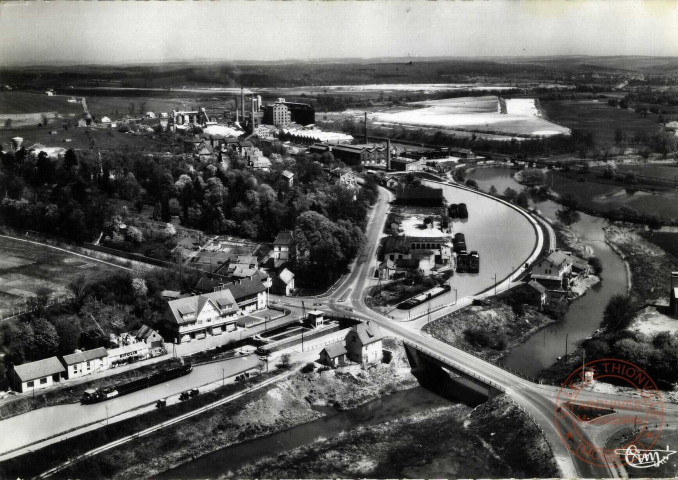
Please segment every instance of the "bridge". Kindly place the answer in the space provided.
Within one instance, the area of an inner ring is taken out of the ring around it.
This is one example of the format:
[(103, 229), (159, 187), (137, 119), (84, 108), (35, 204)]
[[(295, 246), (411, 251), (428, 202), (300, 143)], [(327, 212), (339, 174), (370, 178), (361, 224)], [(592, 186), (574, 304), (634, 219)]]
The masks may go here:
[[(293, 307), (301, 307), (303, 301), (311, 301), (320, 308), (338, 315), (349, 315), (359, 320), (375, 322), (390, 335), (403, 341), (415, 374), (423, 369), (434, 367), (444, 369), (452, 375), (464, 379), (485, 390), (488, 398), (498, 394), (505, 394), (535, 422), (548, 440), (562, 477), (596, 478), (625, 476), (624, 468), (616, 459), (610, 458), (602, 465), (595, 465), (582, 460), (575, 452), (583, 448), (594, 449), (604, 456), (605, 442), (620, 426), (599, 425), (594, 422), (575, 422), (573, 415), (558, 413), (560, 387), (540, 384), (422, 333), (420, 322), (399, 321), (376, 312), (367, 307), (363, 299), (364, 292), (373, 280), (372, 273), (376, 265), (376, 252), (387, 215), (389, 202), (392, 196), (388, 190), (381, 188), (379, 202), (372, 211), (366, 234), (368, 245), (366, 249), (367, 261), (354, 263), (350, 273), (324, 294), (313, 298), (291, 298), (279, 297), (280, 302)], [(585, 401), (618, 402), (621, 395), (586, 392), (579, 392), (580, 398)], [(463, 308), (471, 302), (461, 300), (448, 308), (441, 309), (431, 314), (431, 321)], [(540, 225), (541, 229), (551, 238), (554, 232), (545, 221), (531, 217), (533, 225)], [(554, 246), (554, 238), (542, 239), (541, 247), (536, 241), (531, 257), (543, 246)], [(515, 272), (498, 283), (502, 292), (515, 276)], [(562, 432), (567, 432), (573, 423), (577, 423), (576, 435), (564, 437)], [(665, 412), (678, 419), (678, 408), (664, 406)], [(516, 209), (518, 208), (497, 200), (497, 204)], [(484, 294), (491, 296), (492, 284)], [(532, 215), (521, 208), (521, 215)], [(623, 415), (622, 408), (616, 414)], [(485, 194), (473, 191), (480, 196)]]

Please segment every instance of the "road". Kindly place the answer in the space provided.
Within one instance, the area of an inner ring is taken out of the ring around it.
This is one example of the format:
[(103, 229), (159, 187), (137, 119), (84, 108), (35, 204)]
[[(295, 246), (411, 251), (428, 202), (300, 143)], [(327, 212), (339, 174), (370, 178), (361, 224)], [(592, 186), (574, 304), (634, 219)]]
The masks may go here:
[(178, 394), (185, 390), (224, 380), (240, 373), (257, 367), (259, 360), (256, 355), (248, 355), (212, 363), (196, 366), (190, 374), (151, 387), (100, 403), (85, 405), (75, 403), (46, 407), (0, 421), (0, 432), (13, 432), (12, 435), (0, 435), (0, 461), (15, 455), (9, 453), (52, 437), (60, 436), (74, 429), (80, 429), (94, 424), (105, 425), (107, 421), (116, 421), (142, 413), (141, 408), (152, 409), (156, 400)]
[[(422, 321), (412, 322), (402, 321), (382, 315), (368, 308), (363, 301), (364, 290), (370, 283), (376, 263), (375, 254), (384, 225), (387, 211), (385, 204), (392, 197), (389, 191), (381, 189), (381, 195), (366, 233), (368, 261), (353, 265), (351, 273), (334, 286), (329, 294), (314, 299), (292, 298), (280, 298), (279, 302), (298, 307), (302, 301), (312, 301), (321, 309), (341, 315), (350, 315), (361, 320), (375, 322), (390, 334), (413, 344), (422, 350), (446, 359), (448, 363), (474, 374), (485, 382), (496, 384), (519, 406), (534, 419), (549, 441), (562, 477), (596, 478), (619, 477), (620, 471), (609, 466), (594, 466), (573, 455), (567, 445), (574, 450), (582, 440), (602, 448), (606, 439), (615, 427), (594, 422), (581, 426), (572, 438), (561, 438), (559, 431), (566, 432), (571, 426), (571, 419), (557, 414), (556, 402), (559, 388), (534, 383), (452, 346), (421, 333)], [(470, 304), (470, 297), (460, 298), (457, 304), (430, 314), (432, 321)], [(589, 400), (612, 401), (627, 397), (621, 395), (581, 392), (581, 398)], [(665, 405), (665, 418), (674, 423), (678, 420), (678, 407)], [(509, 287), (511, 278), (518, 275), (518, 271), (508, 274), (506, 279), (500, 280), (497, 286), (498, 292)], [(538, 239), (533, 245), (533, 253), (542, 250)], [(493, 229), (488, 235), (502, 236), (502, 232)], [(494, 288), (490, 288), (485, 295), (492, 295)], [(492, 228), (492, 223), (485, 223), (486, 228)], [(549, 237), (549, 246), (554, 243)], [(457, 188), (449, 185), (446, 189)], [(624, 414), (623, 409), (616, 414)], [(547, 229), (551, 235), (553, 230)]]

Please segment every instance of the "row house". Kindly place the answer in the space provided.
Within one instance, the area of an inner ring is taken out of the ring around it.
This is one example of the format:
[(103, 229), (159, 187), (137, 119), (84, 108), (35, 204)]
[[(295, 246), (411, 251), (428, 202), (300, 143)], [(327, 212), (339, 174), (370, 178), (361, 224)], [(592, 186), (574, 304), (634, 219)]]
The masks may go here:
[(62, 357), (62, 363), (66, 370), (65, 375), (68, 379), (76, 378), (107, 369), (109, 365), (108, 360), (108, 351), (103, 347), (90, 350), (77, 352)]
[(229, 289), (224, 289), (215, 292), (192, 296), (168, 302), (165, 316), (166, 324), (171, 335), (178, 343), (235, 330), (238, 314), (240, 310), (233, 295)]

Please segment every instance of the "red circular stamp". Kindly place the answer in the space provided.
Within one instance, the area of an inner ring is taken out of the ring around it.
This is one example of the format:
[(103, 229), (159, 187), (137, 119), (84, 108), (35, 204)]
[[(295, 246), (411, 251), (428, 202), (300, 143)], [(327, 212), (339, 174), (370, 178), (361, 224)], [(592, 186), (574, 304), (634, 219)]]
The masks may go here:
[[(572, 372), (562, 385), (556, 399), (555, 426), (563, 442), (570, 452), (580, 460), (595, 466), (608, 467), (618, 463), (629, 463), (628, 456), (620, 453), (625, 451), (639, 452), (650, 451), (658, 439), (661, 432), (663, 419), (663, 403), (660, 391), (651, 377), (642, 369), (631, 363), (616, 359), (601, 359), (586, 364)], [(620, 394), (599, 392), (589, 386), (598, 381), (605, 381), (618, 386), (634, 388), (632, 392)], [(605, 444), (610, 437), (623, 430), (626, 434), (621, 448), (607, 448)]]

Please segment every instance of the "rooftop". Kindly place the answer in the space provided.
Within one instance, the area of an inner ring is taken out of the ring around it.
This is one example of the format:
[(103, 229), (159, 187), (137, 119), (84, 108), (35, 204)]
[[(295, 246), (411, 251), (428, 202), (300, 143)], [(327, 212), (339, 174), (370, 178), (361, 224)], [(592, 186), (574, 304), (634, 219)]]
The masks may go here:
[(14, 366), (14, 371), (22, 382), (25, 382), (67, 371), (57, 357), (51, 357), (46, 359)]
[(382, 340), (383, 336), (381, 330), (377, 325), (372, 323), (368, 321), (367, 323), (361, 323), (351, 328), (355, 332), (356, 332), (363, 346), (369, 344)]
[(63, 356), (63, 360), (66, 365), (71, 365), (81, 363), (108, 356), (107, 350), (103, 347), (100, 347), (95, 349), (89, 350), (82, 352), (78, 352), (68, 355)]
[(323, 349), (326, 353), (329, 358), (334, 358), (338, 357), (347, 353), (347, 351), (343, 342), (336, 342), (327, 346)]

